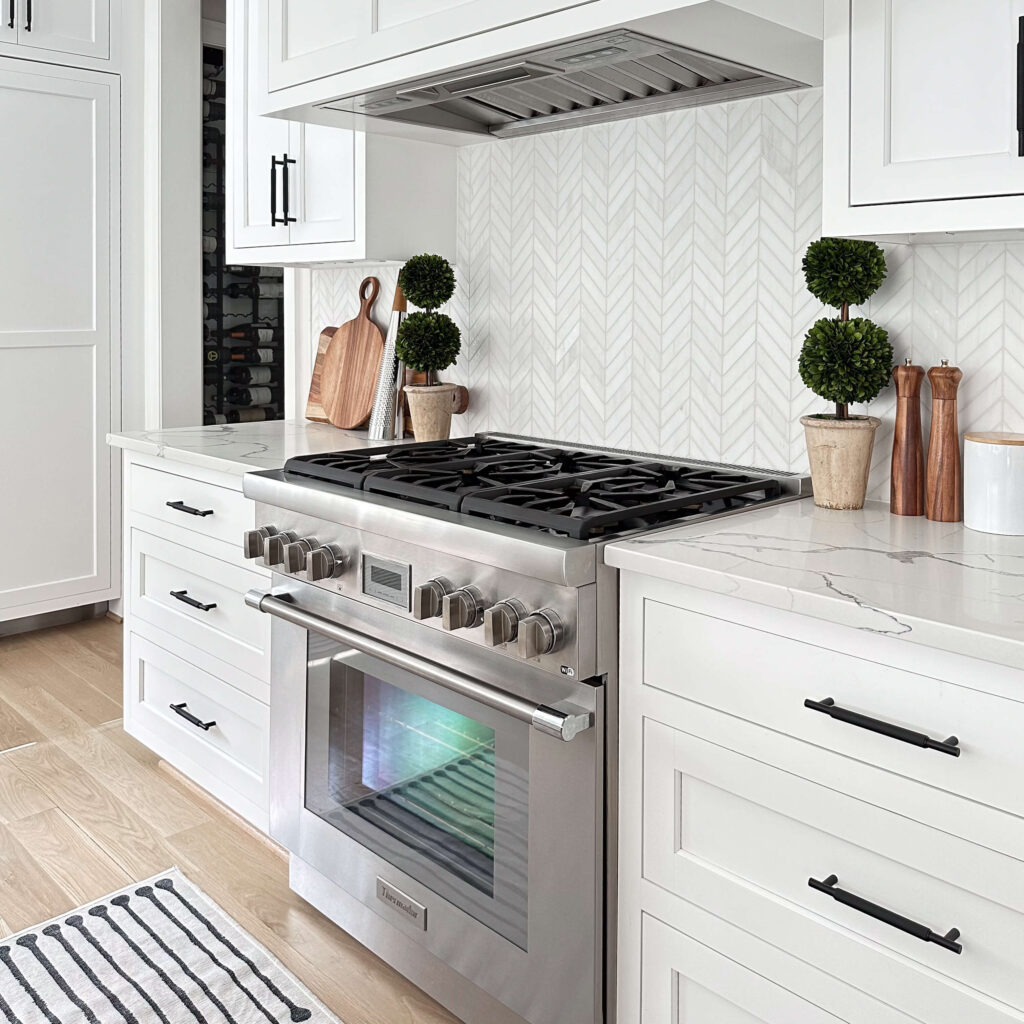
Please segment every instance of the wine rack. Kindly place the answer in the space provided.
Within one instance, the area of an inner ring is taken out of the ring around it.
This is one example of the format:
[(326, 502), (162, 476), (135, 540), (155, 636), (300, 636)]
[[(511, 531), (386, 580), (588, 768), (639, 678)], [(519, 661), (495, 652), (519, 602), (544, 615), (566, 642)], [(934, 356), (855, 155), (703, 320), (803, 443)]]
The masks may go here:
[[(203, 275), (204, 327), (203, 331), (204, 385), (203, 421), (205, 425), (283, 418), (284, 372), (283, 343), (283, 271), (277, 268), (226, 265), (225, 116), (225, 56), (223, 48), (207, 45), (203, 49), (202, 163), (203, 167)], [(255, 370), (251, 387), (239, 382), (239, 368)]]

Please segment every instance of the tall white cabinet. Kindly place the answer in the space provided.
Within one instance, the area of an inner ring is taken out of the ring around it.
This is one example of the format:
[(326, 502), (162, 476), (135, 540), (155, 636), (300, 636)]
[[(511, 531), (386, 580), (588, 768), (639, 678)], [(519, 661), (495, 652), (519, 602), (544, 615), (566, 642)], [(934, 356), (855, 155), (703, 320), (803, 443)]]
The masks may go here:
[(118, 594), (118, 553), (110, 535), (116, 468), (104, 436), (119, 420), (119, 76), (0, 57), (0, 123), (3, 133), (2, 187), (0, 191), (0, 345), (0, 434), (4, 455), (4, 500), (0, 502), (0, 535), (9, 539), (0, 576), (0, 621), (105, 601)]

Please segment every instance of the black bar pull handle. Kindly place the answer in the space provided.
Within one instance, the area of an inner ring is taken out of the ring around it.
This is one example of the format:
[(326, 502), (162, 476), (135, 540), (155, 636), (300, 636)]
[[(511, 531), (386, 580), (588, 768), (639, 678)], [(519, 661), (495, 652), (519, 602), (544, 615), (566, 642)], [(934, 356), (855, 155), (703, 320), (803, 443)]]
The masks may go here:
[(832, 874), (820, 881), (812, 877), (808, 879), (808, 886), (829, 896), (835, 900), (860, 912), (926, 942), (934, 943), (958, 955), (962, 953), (962, 945), (957, 941), (961, 935), (958, 929), (952, 928), (944, 935), (938, 934), (926, 926), (837, 887), (838, 879), (836, 875)]
[(9, 0), (9, 19), (8, 26), (11, 30), (15, 28), (16, 11), (15, 8), (15, 0)]
[(296, 218), (290, 216), (290, 198), (289, 175), (289, 165), (298, 163), (295, 159), (291, 158), (285, 152), (281, 161), (283, 169), (282, 179), (283, 197), (283, 211), (284, 209), (283, 222), (286, 225), (295, 222)]
[(25, 30), (30, 32), (32, 31), (33, 11), (33, 0), (26, 0), (26, 21)]
[(270, 198), (271, 226), (276, 226), (278, 222), (277, 211), (277, 160), (271, 153), (270, 170)]
[(1018, 136), (1018, 157), (1024, 157), (1024, 15), (1018, 18), (1018, 40), (1016, 50), (1016, 128)]
[(216, 721), (203, 722), (202, 720), (190, 713), (187, 709), (187, 703), (183, 702), (178, 704), (170, 704), (169, 707), (176, 714), (198, 728), (207, 731), (216, 725)]
[(952, 735), (944, 740), (937, 740), (925, 734), (861, 714), (857, 712), (837, 706), (833, 698), (827, 697), (820, 701), (805, 699), (804, 706), (809, 709), (829, 715), (831, 718), (923, 748), (936, 750), (958, 758), (961, 753), (958, 737)]
[(217, 607), (216, 603), (211, 603), (205, 604), (189, 596), (186, 589), (178, 591), (170, 591), (170, 595), (180, 601), (190, 606), (202, 611), (207, 612)]
[(201, 510), (186, 504), (181, 500), (166, 502), (167, 507), (195, 516), (202, 517), (210, 516), (214, 514), (214, 510)]

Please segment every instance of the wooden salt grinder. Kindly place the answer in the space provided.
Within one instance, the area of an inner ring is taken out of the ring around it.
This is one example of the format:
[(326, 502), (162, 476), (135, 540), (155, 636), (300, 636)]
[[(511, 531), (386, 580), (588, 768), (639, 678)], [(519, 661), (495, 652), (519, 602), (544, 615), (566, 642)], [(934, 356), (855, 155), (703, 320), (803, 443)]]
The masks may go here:
[(892, 372), (896, 387), (897, 405), (891, 469), (890, 510), (892, 514), (906, 516), (920, 516), (925, 512), (924, 491), (924, 452), (922, 436), (920, 401), (922, 383), (925, 371), (921, 366), (912, 365), (909, 357), (903, 366), (895, 367)]
[(926, 517), (930, 520), (944, 522), (960, 522), (963, 514), (962, 493), (962, 475), (957, 414), (957, 390), (963, 374), (959, 368), (949, 366), (947, 360), (943, 360), (941, 366), (931, 368), (927, 374), (932, 389), (932, 418), (927, 461), (926, 484)]

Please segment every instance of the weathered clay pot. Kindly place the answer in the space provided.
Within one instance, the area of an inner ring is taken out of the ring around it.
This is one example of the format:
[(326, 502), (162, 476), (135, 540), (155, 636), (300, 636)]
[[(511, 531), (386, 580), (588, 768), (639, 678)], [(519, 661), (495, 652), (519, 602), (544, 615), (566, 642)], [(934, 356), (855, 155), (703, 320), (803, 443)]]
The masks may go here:
[(864, 504), (869, 476), (874, 436), (881, 421), (875, 417), (854, 417), (844, 420), (806, 416), (800, 419), (804, 428), (812, 479), (814, 502), (820, 507), (832, 509), (861, 509)]
[(417, 441), (443, 440), (449, 437), (456, 385), (448, 383), (429, 385), (405, 385), (404, 390), (408, 400), (413, 432)]

